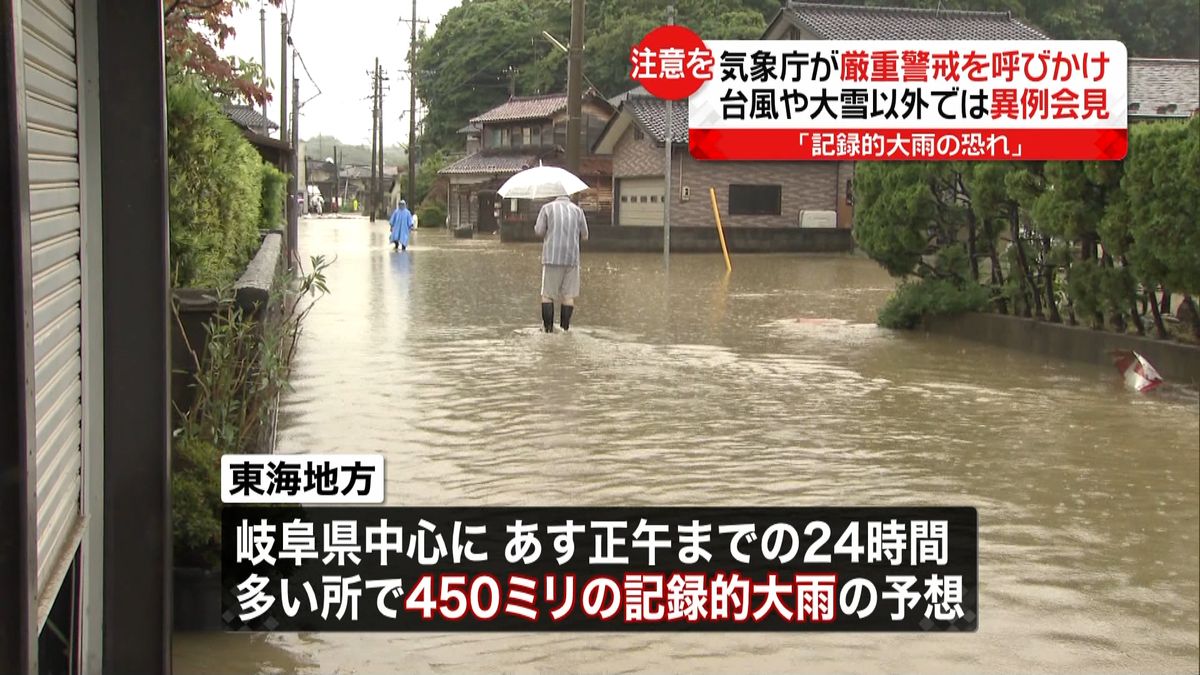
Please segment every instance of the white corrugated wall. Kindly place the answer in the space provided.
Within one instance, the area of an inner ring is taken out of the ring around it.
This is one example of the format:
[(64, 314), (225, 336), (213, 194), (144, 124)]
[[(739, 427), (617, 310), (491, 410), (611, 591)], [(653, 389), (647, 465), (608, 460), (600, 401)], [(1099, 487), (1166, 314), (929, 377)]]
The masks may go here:
[(74, 5), (64, 0), (21, 0), (22, 45), (28, 160), (33, 306), (35, 400), (37, 591), (39, 599), (53, 598), (76, 549), (80, 532), (81, 456), (81, 241), (78, 82)]

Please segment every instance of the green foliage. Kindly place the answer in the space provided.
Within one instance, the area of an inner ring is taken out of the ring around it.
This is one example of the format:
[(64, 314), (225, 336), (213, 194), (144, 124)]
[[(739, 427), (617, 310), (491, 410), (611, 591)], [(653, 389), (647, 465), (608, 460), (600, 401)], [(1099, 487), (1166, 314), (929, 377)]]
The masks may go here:
[(220, 457), (226, 453), (244, 453), (258, 450), (270, 432), (279, 396), (290, 387), (291, 366), (306, 317), (320, 297), (327, 293), (325, 271), (330, 264), (322, 257), (313, 257), (311, 271), (291, 284), (287, 271), (280, 271), (261, 321), (245, 315), (235, 304), (224, 298), (222, 310), (206, 325), (207, 339), (205, 347), (186, 345), (197, 371), (190, 386), (196, 391), (190, 410), (178, 410), (180, 423), (173, 435), (173, 519), (176, 560), (184, 564), (208, 567), (215, 564), (220, 542)]
[(216, 287), (231, 282), (250, 259), (259, 243), (260, 206), (262, 199), (262, 161), (254, 149), (225, 115), (216, 101), (194, 78), (178, 77), (168, 83), (167, 108), (170, 251), (175, 273), (174, 286)]
[(1129, 267), (1107, 267), (1094, 260), (1086, 260), (1072, 265), (1069, 271), (1066, 290), (1073, 303), (1075, 311), (1082, 317), (1091, 317), (1125, 313), (1128, 309), (1136, 296), (1137, 282)]
[(442, 151), (438, 151), (425, 157), (417, 167), (416, 196), (414, 203), (422, 203), (431, 199), (440, 201), (445, 195), (431, 195), (430, 191), (438, 176), (438, 172), (448, 164), (449, 160), (448, 155)]
[(1158, 282), (1176, 291), (1192, 294), (1200, 293), (1200, 181), (1200, 117), (1193, 117), (1188, 124), (1167, 122), (1134, 126), (1130, 131), (1130, 145), (1121, 186), (1124, 202), (1122, 215), (1128, 219), (1128, 233), (1132, 241), (1127, 254), (1139, 277)]
[(960, 284), (948, 279), (923, 279), (915, 282), (909, 280), (902, 283), (879, 311), (877, 322), (883, 327), (897, 329), (912, 329), (919, 325), (924, 317), (939, 315), (951, 315), (984, 309), (988, 300), (987, 288), (973, 284)]
[(219, 564), (220, 541), (220, 469), (221, 453), (214, 445), (195, 436), (176, 437), (173, 443), (172, 472), (172, 515), (174, 539), (175, 565), (213, 569)]
[[(508, 99), (511, 67), (515, 69), (516, 94), (522, 95), (565, 91), (567, 56), (542, 35), (544, 30), (565, 45), (570, 37), (570, 3), (548, 0), (473, 0), (448, 11), (433, 34), (423, 39), (417, 52), (418, 94), (427, 106), (426, 140), (436, 147), (451, 147), (459, 141), (455, 131), (474, 116)], [(666, 22), (665, 5), (654, 0), (591, 0), (585, 15), (585, 77), (607, 98), (634, 87), (629, 78), (629, 50), (646, 32)], [(680, 0), (676, 3), (677, 23), (687, 26), (708, 39), (758, 39), (779, 6), (774, 0)]]
[(261, 180), (262, 184), (261, 203), (261, 217), (259, 225), (261, 229), (267, 230), (279, 228), (283, 220), (286, 195), (286, 186), (288, 175), (268, 163), (264, 162), (261, 165)]
[(861, 163), (857, 166), (855, 178), (856, 206), (854, 236), (857, 244), (873, 259), (878, 262), (893, 276), (902, 277), (913, 273), (929, 245), (929, 231), (934, 215), (933, 199), (924, 177), (924, 167), (921, 163)]
[(427, 200), (420, 208), (418, 214), (419, 223), (427, 227), (445, 227), (447, 214), (446, 209), (441, 203)]

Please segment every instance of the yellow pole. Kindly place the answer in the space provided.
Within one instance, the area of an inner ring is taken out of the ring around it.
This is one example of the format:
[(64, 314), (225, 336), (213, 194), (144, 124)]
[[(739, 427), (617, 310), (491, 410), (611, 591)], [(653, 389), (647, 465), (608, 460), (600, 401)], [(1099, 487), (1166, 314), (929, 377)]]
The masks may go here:
[(726, 266), (727, 272), (731, 271), (732, 268), (726, 244), (716, 196), (715, 192), (715, 188), (710, 187), (710, 196), (721, 246)]

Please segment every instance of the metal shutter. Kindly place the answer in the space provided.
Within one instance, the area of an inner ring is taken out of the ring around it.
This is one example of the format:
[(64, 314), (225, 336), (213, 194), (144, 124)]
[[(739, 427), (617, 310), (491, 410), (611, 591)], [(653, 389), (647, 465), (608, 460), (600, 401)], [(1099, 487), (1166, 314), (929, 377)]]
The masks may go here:
[(81, 475), (81, 230), (75, 10), (67, 0), (23, 0), (21, 7), (28, 158), (33, 303), (36, 467), (37, 589), (39, 597), (56, 589), (48, 587), (64, 556), (72, 555), (73, 534), (80, 515)]

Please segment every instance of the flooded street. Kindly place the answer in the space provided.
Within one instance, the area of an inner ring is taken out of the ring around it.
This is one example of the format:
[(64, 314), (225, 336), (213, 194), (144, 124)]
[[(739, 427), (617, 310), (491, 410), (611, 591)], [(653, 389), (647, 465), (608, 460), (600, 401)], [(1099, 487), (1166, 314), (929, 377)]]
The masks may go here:
[(390, 505), (761, 505), (958, 505), (978, 507), (980, 526), (980, 629), (974, 634), (671, 633), (661, 634), (175, 634), (177, 673), (249, 673), (754, 671), (1189, 671), (1197, 669), (1200, 589), (1200, 404), (1195, 390), (1169, 385), (1147, 396), (1125, 390), (1115, 370), (1057, 362), (948, 338), (885, 331), (872, 322), (894, 283), (874, 262), (853, 256), (735, 255), (729, 279), (719, 255), (676, 255), (667, 274), (657, 255), (584, 253), (581, 300), (570, 333), (543, 334), (538, 321), (539, 246), (500, 244), (494, 237), (456, 241), (441, 230), (418, 230), (408, 253), (391, 252), (384, 224), (349, 218), (301, 221), (302, 253), (338, 258), (327, 276), (332, 293), (311, 313), (280, 422), (280, 452), (384, 453)]

